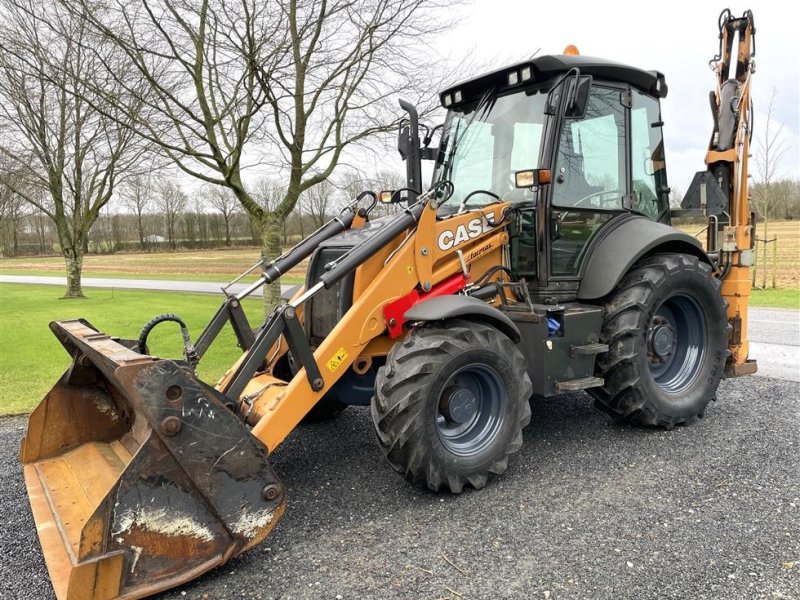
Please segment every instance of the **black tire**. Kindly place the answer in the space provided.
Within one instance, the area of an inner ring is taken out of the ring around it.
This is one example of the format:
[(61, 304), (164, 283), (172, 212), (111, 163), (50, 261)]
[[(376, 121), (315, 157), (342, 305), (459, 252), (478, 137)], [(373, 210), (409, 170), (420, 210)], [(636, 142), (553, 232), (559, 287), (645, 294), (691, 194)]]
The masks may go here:
[(528, 400), (532, 392), (532, 385), (526, 369), (526, 361), (514, 343), (498, 330), (486, 324), (461, 320), (450, 320), (438, 325), (431, 325), (413, 330), (402, 343), (395, 344), (389, 355), (386, 366), (379, 370), (371, 407), (371, 413), (380, 447), (395, 470), (417, 485), (436, 491), (443, 489), (459, 494), (466, 484), (478, 489), (484, 487), (490, 474), (500, 475), (507, 469), (509, 455), (518, 451), (522, 443), (522, 429), (530, 422), (531, 412)]
[(605, 379), (603, 387), (587, 390), (595, 398), (597, 407), (618, 419), (635, 424), (671, 428), (704, 413), (706, 406), (715, 396), (727, 358), (727, 303), (720, 294), (720, 282), (712, 276), (710, 267), (695, 257), (681, 254), (661, 254), (638, 261), (605, 300), (605, 312), (601, 340), (609, 345), (609, 352), (597, 356), (596, 375)]

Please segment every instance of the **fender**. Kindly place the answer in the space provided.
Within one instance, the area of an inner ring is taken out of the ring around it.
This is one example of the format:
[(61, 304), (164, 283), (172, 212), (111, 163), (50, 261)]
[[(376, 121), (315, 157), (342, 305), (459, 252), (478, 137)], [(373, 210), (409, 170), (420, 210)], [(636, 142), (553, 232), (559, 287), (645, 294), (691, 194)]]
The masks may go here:
[(610, 293), (625, 274), (636, 261), (648, 255), (658, 253), (681, 253), (691, 255), (708, 264), (713, 266), (699, 241), (687, 234), (668, 225), (652, 221), (642, 216), (632, 216), (617, 222), (616, 226), (609, 224), (608, 228), (588, 252), (589, 257), (586, 263), (577, 296), (581, 300), (590, 300), (600, 298)]
[(486, 322), (495, 327), (517, 344), (521, 338), (520, 331), (510, 318), (496, 308), (478, 299), (462, 295), (447, 295), (433, 298), (417, 304), (404, 313), (404, 318), (408, 321), (434, 321), (457, 317), (464, 317)]

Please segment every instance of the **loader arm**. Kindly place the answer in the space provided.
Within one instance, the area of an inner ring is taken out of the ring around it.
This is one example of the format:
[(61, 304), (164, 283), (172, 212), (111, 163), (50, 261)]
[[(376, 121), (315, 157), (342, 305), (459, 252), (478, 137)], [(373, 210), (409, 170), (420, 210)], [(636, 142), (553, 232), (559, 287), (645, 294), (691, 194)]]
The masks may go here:
[[(281, 443), (307, 413), (369, 347), (399, 325), (385, 309), (403, 299), (413, 298), (412, 302), (462, 290), (468, 279), (463, 272), (464, 267), (480, 275), (492, 265), (501, 264), (501, 250), (509, 239), (504, 223), (509, 205), (504, 203), (438, 220), (435, 203), (424, 203), (410, 232), (402, 231), (383, 242), (378, 242), (379, 248), (364, 260), (350, 265), (344, 263), (331, 269), (329, 283), (356, 268), (370, 269), (370, 261), (386, 262), (333, 330), (314, 351), (312, 368), (320, 375), (321, 383), (316, 387), (306, 365), (287, 383), (268, 373), (257, 374), (249, 380), (239, 395), (241, 411), (253, 427), (252, 433), (272, 451)], [(310, 290), (281, 310), (291, 313), (314, 293)]]
[[(49, 326), (74, 361), (69, 369), (31, 414), (20, 452), (29, 499), (54, 591), (59, 600), (106, 600), (147, 596), (191, 580), (265, 539), (282, 515), (285, 503), (284, 489), (268, 462), (268, 449), (250, 434), (228, 397), (198, 379), (192, 368), (229, 321), (243, 350), (242, 364), (252, 357), (262, 336), (254, 336), (241, 309), (240, 299), (275, 280), (314, 251), (319, 243), (349, 228), (363, 224), (370, 209), (356, 209), (358, 198), (328, 223), (275, 260), (264, 265), (260, 280), (238, 295), (230, 294), (194, 346), (185, 339), (186, 362), (148, 356), (145, 330), (138, 341), (113, 339), (82, 319), (54, 322)], [(147, 332), (160, 321), (177, 319), (164, 314), (144, 327)], [(266, 348), (274, 356), (283, 348)]]

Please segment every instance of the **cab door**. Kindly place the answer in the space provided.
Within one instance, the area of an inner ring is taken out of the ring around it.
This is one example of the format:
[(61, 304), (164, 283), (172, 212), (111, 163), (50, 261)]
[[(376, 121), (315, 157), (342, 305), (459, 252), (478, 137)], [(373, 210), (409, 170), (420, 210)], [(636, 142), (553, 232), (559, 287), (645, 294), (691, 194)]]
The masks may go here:
[(623, 201), (629, 190), (629, 166), (627, 144), (629, 114), (624, 103), (629, 93), (627, 88), (603, 84), (594, 84), (590, 92), (585, 115), (579, 119), (563, 118), (555, 156), (549, 215), (549, 271), (551, 281), (577, 279), (588, 242), (604, 224), (624, 211)]

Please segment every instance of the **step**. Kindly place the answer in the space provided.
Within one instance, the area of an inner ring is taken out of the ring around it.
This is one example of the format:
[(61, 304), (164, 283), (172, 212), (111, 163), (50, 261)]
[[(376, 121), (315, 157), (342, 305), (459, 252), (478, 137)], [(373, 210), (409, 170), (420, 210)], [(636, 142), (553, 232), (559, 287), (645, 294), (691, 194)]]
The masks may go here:
[(604, 384), (604, 379), (597, 377), (586, 377), (580, 379), (558, 382), (555, 385), (555, 389), (557, 393), (561, 393), (571, 391), (577, 391), (590, 388), (599, 387)]
[(590, 343), (592, 344), (578, 345), (579, 346), (574, 345), (570, 347), (570, 356), (585, 355), (594, 355), (606, 352), (610, 349), (607, 344), (599, 343)]

